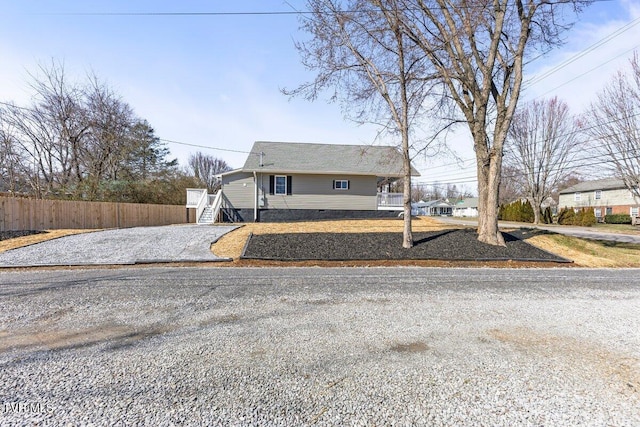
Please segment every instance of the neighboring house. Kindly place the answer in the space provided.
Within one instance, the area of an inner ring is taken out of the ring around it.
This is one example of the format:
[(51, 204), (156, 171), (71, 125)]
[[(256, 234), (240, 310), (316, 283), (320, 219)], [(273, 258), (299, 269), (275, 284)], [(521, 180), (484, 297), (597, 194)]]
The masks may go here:
[[(374, 146), (268, 142), (255, 142), (242, 168), (221, 174), (223, 212), (238, 221), (281, 221), (315, 219), (383, 217), (397, 216), (402, 209), (402, 194), (384, 192), (389, 183), (402, 178), (402, 154), (391, 146)], [(412, 168), (412, 175), (419, 176), (418, 172)]]
[(478, 200), (477, 196), (472, 198), (467, 198), (457, 201), (453, 207), (453, 217), (478, 217)]
[(559, 192), (559, 208), (571, 208), (578, 209), (586, 207), (593, 208), (596, 218), (602, 218), (606, 215), (613, 214), (625, 214), (635, 217), (639, 216), (640, 200), (633, 196), (632, 192), (627, 189), (622, 180), (613, 178), (602, 179), (580, 183)]
[(426, 202), (423, 201), (412, 203), (412, 214), (422, 216), (448, 216), (452, 215), (453, 206), (446, 200), (439, 199), (439, 200), (428, 201)]

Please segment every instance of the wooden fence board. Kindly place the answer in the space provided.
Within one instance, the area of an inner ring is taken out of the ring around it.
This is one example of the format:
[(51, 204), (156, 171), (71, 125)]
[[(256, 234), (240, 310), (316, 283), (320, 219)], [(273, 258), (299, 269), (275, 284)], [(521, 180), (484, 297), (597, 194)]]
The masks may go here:
[[(99, 202), (45, 200), (0, 196), (0, 231), (60, 229), (87, 229), (110, 228), (123, 228), (141, 226), (154, 226), (187, 223), (186, 206)], [(192, 214), (190, 215), (191, 222), (195, 222)]]

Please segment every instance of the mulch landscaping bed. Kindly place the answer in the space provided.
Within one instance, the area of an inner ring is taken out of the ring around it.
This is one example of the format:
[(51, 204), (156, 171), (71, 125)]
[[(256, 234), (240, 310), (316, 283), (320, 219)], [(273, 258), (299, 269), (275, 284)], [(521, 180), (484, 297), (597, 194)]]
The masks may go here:
[(29, 230), (23, 230), (21, 231), (0, 231), (0, 241), (14, 238), (27, 236), (35, 234), (45, 233), (45, 231)]
[(246, 259), (289, 261), (322, 260), (334, 261), (357, 260), (420, 260), (473, 261), (505, 261), (548, 262), (566, 263), (570, 261), (526, 243), (524, 240), (534, 234), (530, 231), (518, 231), (503, 233), (507, 247), (498, 247), (478, 242), (475, 230), (465, 229), (452, 229), (442, 231), (413, 233), (414, 245), (411, 249), (402, 249), (402, 233), (303, 233), (251, 235), (241, 258)]

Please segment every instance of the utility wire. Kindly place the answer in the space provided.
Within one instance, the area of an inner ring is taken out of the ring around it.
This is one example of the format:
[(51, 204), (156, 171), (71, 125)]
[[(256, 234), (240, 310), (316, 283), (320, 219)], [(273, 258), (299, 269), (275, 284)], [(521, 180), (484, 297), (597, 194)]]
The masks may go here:
[(585, 49), (579, 52), (566, 60), (540, 75), (534, 77), (526, 83), (526, 87), (536, 84), (565, 67), (571, 64), (612, 40), (640, 23), (640, 17), (639, 17), (616, 30)]
[(220, 151), (239, 153), (246, 154), (259, 154), (255, 153), (249, 151), (237, 150), (218, 147), (213, 147), (209, 146), (190, 143), (183, 142), (174, 140), (159, 138), (159, 140), (168, 143), (180, 145), (193, 147), (213, 150)]

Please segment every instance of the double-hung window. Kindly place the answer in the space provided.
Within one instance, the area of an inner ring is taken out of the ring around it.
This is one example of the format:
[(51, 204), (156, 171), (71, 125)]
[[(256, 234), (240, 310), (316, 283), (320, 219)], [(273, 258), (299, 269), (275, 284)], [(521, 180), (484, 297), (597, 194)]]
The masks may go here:
[(600, 190), (596, 190), (594, 196), (595, 200), (601, 200), (602, 196), (602, 191)]
[(575, 192), (574, 195), (574, 201), (579, 202), (577, 201), (581, 201), (581, 193), (579, 192)]
[(292, 175), (269, 175), (269, 195), (292, 195)]
[(287, 193), (287, 178), (286, 176), (276, 175), (274, 179), (275, 181), (274, 190), (274, 194), (277, 195), (286, 195)]

